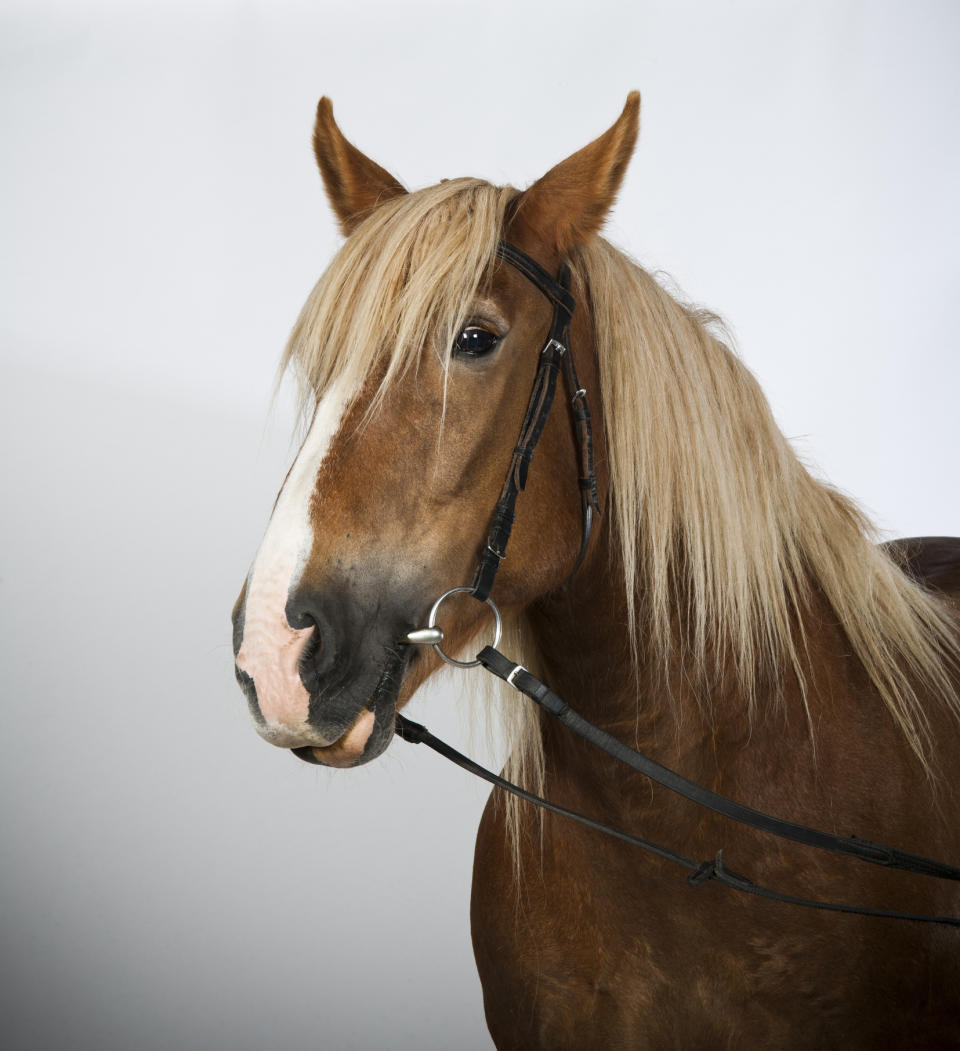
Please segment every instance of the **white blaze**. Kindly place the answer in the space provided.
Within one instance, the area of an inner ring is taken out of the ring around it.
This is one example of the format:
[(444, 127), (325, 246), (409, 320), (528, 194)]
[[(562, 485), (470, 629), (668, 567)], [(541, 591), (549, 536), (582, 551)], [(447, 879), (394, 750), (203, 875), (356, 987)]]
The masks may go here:
[(341, 383), (334, 383), (319, 403), (306, 438), (285, 481), (247, 581), (243, 638), (236, 665), (252, 678), (266, 727), (258, 727), (262, 735), (282, 748), (303, 745), (305, 736), (318, 745), (316, 730), (306, 727), (309, 710), (309, 695), (298, 675), (298, 659), (312, 628), (293, 629), (286, 619), (286, 605), (292, 589), (298, 584), (311, 551), (314, 537), (310, 519), (310, 507), (317, 479), (346, 408), (354, 392)]

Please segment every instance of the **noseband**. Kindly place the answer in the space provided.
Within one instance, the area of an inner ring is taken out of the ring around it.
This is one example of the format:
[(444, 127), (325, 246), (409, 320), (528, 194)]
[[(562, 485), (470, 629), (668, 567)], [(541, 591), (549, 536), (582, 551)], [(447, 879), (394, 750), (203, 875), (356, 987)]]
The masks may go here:
[[(563, 370), (577, 438), (582, 515), (581, 548), (570, 576), (581, 566), (588, 548), (594, 515), (600, 512), (593, 458), (591, 421), (586, 392), (579, 384), (570, 347), (570, 323), (575, 307), (568, 263), (562, 263), (556, 279), (526, 253), (505, 242), (499, 242), (495, 254), (529, 279), (554, 305), (551, 326), (539, 356), (539, 363), (524, 419), (472, 584), (450, 589), (434, 602), (426, 627), (409, 632), (400, 642), (413, 645), (431, 645), (443, 660), (459, 667), (484, 666), (591, 744), (668, 789), (727, 818), (782, 838), (877, 865), (942, 879), (960, 880), (960, 868), (852, 836), (842, 837), (779, 819), (725, 798), (674, 773), (585, 720), (543, 682), (495, 649), (500, 639), (501, 617), (489, 594), (512, 532), (517, 498), (526, 485), (530, 463), (553, 404), (559, 371)], [(602, 823), (536, 796), (483, 768), (398, 712), (396, 716), (396, 734), (411, 743), (423, 743), (469, 772), (518, 797), (638, 847), (687, 869), (692, 888), (712, 880), (746, 894), (807, 908), (960, 927), (960, 918), (914, 914), (801, 898), (764, 887), (724, 867), (721, 849), (715, 858), (699, 863), (667, 848)], [(484, 647), (473, 661), (457, 661), (442, 651), (443, 631), (435, 624), (441, 602), (454, 593), (469, 593), (492, 608), (496, 627), (494, 645)]]

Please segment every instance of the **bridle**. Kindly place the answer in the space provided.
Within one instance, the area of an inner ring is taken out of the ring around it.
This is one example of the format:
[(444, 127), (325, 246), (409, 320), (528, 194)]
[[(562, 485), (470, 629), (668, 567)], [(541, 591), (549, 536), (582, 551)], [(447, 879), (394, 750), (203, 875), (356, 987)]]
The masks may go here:
[[(495, 254), (523, 274), (552, 302), (554, 310), (521, 428), (472, 584), (453, 588), (443, 593), (432, 606), (426, 627), (409, 632), (400, 642), (415, 645), (431, 645), (445, 662), (463, 668), (481, 666), (502, 679), (591, 744), (664, 787), (723, 816), (775, 836), (828, 852), (843, 854), (873, 864), (941, 879), (960, 880), (960, 868), (852, 836), (844, 837), (788, 822), (723, 797), (669, 770), (584, 719), (542, 681), (496, 649), (501, 637), (501, 616), (489, 594), (511, 535), (518, 493), (524, 489), (535, 448), (543, 432), (555, 396), (558, 373), (563, 370), (577, 440), (582, 517), (581, 547), (571, 574), (581, 566), (588, 549), (594, 516), (600, 512), (593, 456), (591, 419), (585, 391), (579, 384), (570, 347), (570, 322), (575, 308), (568, 263), (561, 264), (556, 280), (533, 259), (513, 245), (500, 241)], [(712, 880), (741, 892), (779, 902), (828, 911), (960, 926), (960, 917), (919, 915), (795, 897), (760, 885), (724, 867), (721, 849), (714, 858), (700, 863), (666, 848), (540, 798), (484, 768), (435, 737), (423, 726), (396, 713), (396, 734), (410, 743), (422, 743), (468, 771), (522, 799), (631, 844), (689, 870), (688, 884), (694, 888)], [(455, 660), (442, 650), (443, 632), (436, 624), (441, 603), (455, 593), (468, 593), (491, 608), (495, 624), (494, 641), (470, 661)]]
[(558, 372), (562, 369), (572, 413), (579, 454), (579, 483), (582, 511), (582, 533), (580, 550), (571, 574), (580, 567), (589, 546), (594, 514), (599, 514), (599, 499), (593, 461), (592, 428), (586, 390), (580, 386), (570, 346), (570, 324), (576, 303), (570, 291), (570, 268), (564, 261), (555, 280), (538, 262), (507, 242), (499, 242), (496, 256), (518, 269), (553, 303), (553, 316), (546, 340), (539, 354), (539, 363), (519, 436), (492, 519), (486, 543), (471, 586), (474, 597), (483, 602), (488, 598), (496, 573), (505, 555), (513, 524), (517, 496), (525, 487), (532, 457), (545, 426), (554, 400)]
[(538, 365), (519, 435), (491, 520), (486, 541), (471, 585), (451, 588), (439, 597), (430, 610), (426, 627), (407, 634), (402, 641), (409, 644), (430, 645), (447, 664), (462, 668), (478, 667), (481, 659), (463, 661), (451, 657), (442, 650), (443, 632), (437, 626), (437, 614), (442, 603), (453, 594), (467, 593), (490, 607), (495, 622), (494, 647), (499, 644), (502, 628), (501, 614), (489, 594), (505, 555), (515, 518), (515, 508), (519, 493), (525, 489), (530, 465), (555, 399), (558, 375), (562, 370), (569, 401), (577, 447), (581, 509), (581, 542), (578, 554), (568, 578), (579, 569), (588, 551), (595, 516), (600, 514), (598, 488), (594, 465), (591, 415), (587, 400), (587, 390), (580, 386), (570, 346), (570, 324), (575, 308), (575, 300), (570, 291), (570, 267), (563, 261), (556, 280), (535, 260), (511, 244), (500, 241), (495, 249), (497, 257), (513, 266), (539, 289), (553, 305), (553, 314), (547, 335), (538, 357)]

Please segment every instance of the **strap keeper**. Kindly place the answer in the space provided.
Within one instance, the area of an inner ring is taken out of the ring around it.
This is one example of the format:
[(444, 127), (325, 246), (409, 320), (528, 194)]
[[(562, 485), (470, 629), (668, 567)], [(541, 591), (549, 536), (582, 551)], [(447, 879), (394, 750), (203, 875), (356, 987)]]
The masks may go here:
[(515, 676), (521, 672), (526, 672), (527, 670), (523, 665), (517, 664), (506, 677), (505, 681), (520, 692), (520, 689), (514, 681)]
[(689, 886), (696, 888), (717, 877), (718, 871), (718, 867), (722, 870), (722, 851), (719, 851), (716, 858), (705, 861), (699, 864), (695, 870), (688, 876), (687, 881)]

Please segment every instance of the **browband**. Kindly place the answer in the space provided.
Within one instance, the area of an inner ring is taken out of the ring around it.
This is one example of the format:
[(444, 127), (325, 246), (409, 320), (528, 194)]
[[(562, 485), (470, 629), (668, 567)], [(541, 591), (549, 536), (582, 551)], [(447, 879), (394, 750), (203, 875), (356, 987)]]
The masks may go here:
[[(497, 244), (496, 254), (499, 258), (509, 263), (523, 274), (534, 284), (554, 303), (555, 309), (565, 313), (567, 322), (571, 319), (575, 309), (575, 300), (569, 290), (569, 269), (566, 263), (562, 264), (558, 279), (554, 279), (538, 262), (511, 244), (502, 241)], [(568, 271), (564, 280), (564, 270)]]

